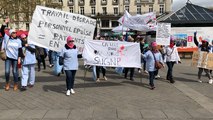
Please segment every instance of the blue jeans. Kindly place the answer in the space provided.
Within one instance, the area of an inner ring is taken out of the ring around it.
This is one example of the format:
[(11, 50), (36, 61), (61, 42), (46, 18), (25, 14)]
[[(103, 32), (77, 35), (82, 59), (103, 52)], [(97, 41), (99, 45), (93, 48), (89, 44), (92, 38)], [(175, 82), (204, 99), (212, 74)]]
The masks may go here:
[(156, 75), (158, 71), (158, 70), (154, 71), (149, 71), (149, 85), (152, 87), (154, 87), (154, 80)]
[(19, 82), (18, 81), (18, 68), (17, 64), (18, 64), (17, 60), (11, 59), (6, 59), (5, 64), (5, 73), (6, 83), (9, 83), (10, 75), (10, 69), (12, 65), (12, 69), (14, 82), (15, 83)]
[(175, 63), (176, 62), (166, 62), (166, 63), (168, 67), (167, 76), (167, 80), (170, 80), (172, 82), (173, 81), (173, 77), (172, 73), (173, 71), (173, 67)]
[(65, 70), (66, 76), (66, 82), (67, 90), (73, 89), (74, 83), (75, 78), (76, 70)]

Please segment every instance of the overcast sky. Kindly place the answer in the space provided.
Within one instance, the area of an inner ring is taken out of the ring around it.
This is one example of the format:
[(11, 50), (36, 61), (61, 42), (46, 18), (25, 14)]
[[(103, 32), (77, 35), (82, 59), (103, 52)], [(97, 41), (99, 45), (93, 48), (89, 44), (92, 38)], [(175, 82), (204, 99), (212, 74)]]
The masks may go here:
[[(213, 0), (190, 0), (192, 3), (200, 6), (207, 7), (213, 7)], [(186, 5), (187, 0), (173, 0), (173, 9), (174, 11)]]

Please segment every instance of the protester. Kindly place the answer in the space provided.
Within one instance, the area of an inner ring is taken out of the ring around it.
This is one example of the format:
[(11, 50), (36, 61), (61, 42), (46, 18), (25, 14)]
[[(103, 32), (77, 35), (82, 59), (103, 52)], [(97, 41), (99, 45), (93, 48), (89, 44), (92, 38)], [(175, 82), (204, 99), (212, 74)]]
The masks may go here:
[(46, 69), (46, 65), (45, 58), (47, 57), (47, 53), (45, 49), (41, 47), (36, 46), (35, 49), (36, 47), (36, 58), (38, 62), (37, 65), (38, 63), (38, 72), (41, 70), (40, 65), (41, 67), (41, 62), (42, 62), (44, 70)]
[[(209, 42), (208, 42), (206, 37), (206, 39), (202, 39), (202, 44), (199, 44), (198, 40), (197, 42), (197, 35), (196, 37), (197, 33), (198, 32), (194, 32), (194, 42), (198, 48), (199, 52), (202, 52), (200, 51), (211, 53), (211, 47), (209, 46)], [(198, 70), (199, 68), (198, 73), (198, 82), (202, 83), (203, 81), (202, 82), (201, 77), (203, 70), (204, 70), (206, 74), (209, 79), (209, 84), (212, 84), (213, 83), (212, 76), (210, 74), (210, 70), (208, 69), (199, 67)]]
[(149, 73), (149, 82), (150, 88), (152, 91), (155, 87), (154, 82), (155, 76), (157, 69), (155, 67), (155, 59), (160, 62), (163, 63), (162, 57), (161, 53), (157, 50), (157, 44), (156, 42), (152, 42), (151, 45), (151, 50), (147, 51), (143, 56), (146, 60), (146, 68)]
[(97, 77), (96, 82), (100, 82), (100, 69), (102, 71), (103, 77), (105, 81), (107, 81), (106, 72), (106, 68), (102, 66), (96, 66), (96, 73)]
[(52, 50), (48, 50), (48, 54), (49, 66), (51, 68), (54, 66), (53, 61), (53, 51)]
[[(96, 74), (92, 73), (95, 75), (96, 75), (97, 79), (96, 77), (96, 82), (100, 82), (100, 71), (102, 71), (103, 77), (105, 81), (107, 81), (106, 72), (106, 67), (100, 66), (96, 66), (92, 67), (96, 70), (93, 72), (96, 72)], [(106, 40), (105, 37), (104, 37), (99, 38), (98, 36), (97, 40)], [(96, 68), (94, 68), (94, 67), (95, 67)]]
[(175, 83), (175, 81), (173, 77), (173, 67), (175, 63), (177, 63), (175, 64), (181, 63), (180, 60), (180, 59), (177, 48), (175, 44), (174, 38), (171, 36), (170, 43), (170, 45), (165, 48), (165, 51), (164, 62), (166, 62), (168, 68), (167, 73), (167, 77), (165, 78), (171, 82), (169, 83)]
[(6, 19), (4, 24), (1, 26), (1, 30), (0, 31), (4, 39), (3, 40), (2, 47), (1, 49), (6, 51), (5, 69), (5, 74), (6, 82), (5, 89), (7, 92), (10, 88), (9, 80), (10, 78), (10, 67), (12, 67), (13, 76), (14, 84), (14, 88), (12, 88), (16, 91), (18, 88), (18, 66), (17, 66), (21, 59), (20, 56), (21, 56), (20, 54), (22, 50), (22, 44), (20, 39), (18, 37), (17, 39), (16, 31), (12, 29), (9, 30), (9, 37), (4, 31), (6, 26), (9, 22), (9, 19)]
[[(124, 74), (125, 72), (124, 78), (127, 78), (128, 71), (130, 70), (130, 80), (133, 81), (134, 81), (134, 77), (133, 79), (134, 73), (134, 68), (124, 68)], [(134, 42), (134, 39), (130, 36), (128, 36), (128, 40), (127, 38), (128, 42)]]
[(53, 71), (54, 75), (57, 75), (58, 77), (62, 74), (60, 73), (64, 74), (63, 67), (63, 65), (59, 65), (59, 60), (60, 52), (52, 51), (53, 65), (53, 69), (54, 73)]
[(63, 65), (66, 75), (66, 82), (67, 90), (66, 95), (69, 96), (71, 92), (73, 95), (75, 92), (73, 88), (74, 88), (75, 75), (77, 70), (78, 70), (78, 64), (79, 66), (78, 59), (78, 49), (77, 49), (75, 44), (74, 46), (74, 41), (72, 37), (70, 36), (68, 36), (67, 39), (67, 43), (66, 43), (64, 48), (61, 51), (59, 60), (59, 64), (62, 65)]
[[(149, 44), (145, 43), (145, 39), (143, 38), (141, 38), (140, 45), (141, 54), (145, 54), (149, 49)], [(144, 58), (142, 56), (141, 61), (143, 64), (143, 72), (147, 74), (148, 74), (148, 71), (146, 69), (146, 62)], [(140, 70), (139, 73), (141, 72)]]
[[(27, 42), (27, 38), (25, 34), (23, 34), (21, 35), (22, 45), (22, 77), (21, 84), (22, 88), (21, 86), (21, 91), (23, 91), (27, 90), (27, 84), (30, 88), (34, 86), (35, 80), (35, 66), (36, 62), (35, 51), (35, 46), (33, 45), (29, 45)], [(29, 80), (29, 84), (28, 84), (28, 80)]]

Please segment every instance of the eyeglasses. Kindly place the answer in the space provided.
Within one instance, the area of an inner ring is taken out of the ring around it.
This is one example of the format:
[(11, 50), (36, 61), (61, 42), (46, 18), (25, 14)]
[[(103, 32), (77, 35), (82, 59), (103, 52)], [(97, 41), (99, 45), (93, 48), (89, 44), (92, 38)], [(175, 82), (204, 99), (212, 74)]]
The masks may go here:
[(72, 40), (70, 41), (68, 42), (75, 42)]

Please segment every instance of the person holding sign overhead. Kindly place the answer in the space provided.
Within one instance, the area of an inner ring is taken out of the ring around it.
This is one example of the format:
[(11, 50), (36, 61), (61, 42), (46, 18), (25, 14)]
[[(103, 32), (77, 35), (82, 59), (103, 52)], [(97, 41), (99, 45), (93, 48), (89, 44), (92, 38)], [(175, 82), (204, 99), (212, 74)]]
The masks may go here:
[[(202, 39), (202, 44), (199, 44), (198, 40), (197, 42), (197, 35), (196, 37), (197, 33), (198, 32), (194, 32), (194, 42), (198, 48), (199, 52), (202, 52), (200, 51), (211, 53), (211, 47), (209, 45), (209, 41), (208, 43), (207, 39)], [(199, 67), (198, 76), (198, 82), (202, 83), (203, 81), (202, 82), (201, 77), (203, 70), (205, 71), (207, 76), (209, 79), (209, 84), (212, 84), (213, 83), (212, 76), (210, 74), (210, 70), (208, 69), (203, 68)]]
[(9, 80), (10, 78), (10, 68), (12, 67), (13, 76), (14, 84), (14, 90), (15, 92), (18, 88), (18, 66), (17, 66), (21, 59), (20, 54), (22, 50), (22, 45), (21, 41), (17, 36), (16, 31), (12, 29), (9, 30), (9, 37), (6, 33), (5, 35), (5, 30), (4, 32), (6, 26), (9, 22), (9, 18), (8, 17), (5, 21), (5, 23), (1, 26), (1, 30), (0, 31), (4, 39), (3, 40), (2, 46), (1, 50), (4, 50), (6, 55), (3, 60), (5, 61), (5, 74), (6, 82), (5, 89), (7, 92), (10, 88)]
[(75, 92), (73, 88), (74, 88), (74, 84), (76, 72), (77, 71), (79, 66), (78, 59), (78, 49), (77, 49), (75, 44), (74, 46), (74, 41), (72, 37), (70, 36), (67, 37), (67, 42), (64, 47), (61, 51), (59, 57), (60, 55), (59, 60), (59, 65), (63, 65), (66, 75), (66, 82), (67, 90), (66, 95), (69, 96), (71, 92), (73, 95)]

